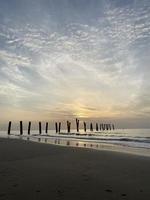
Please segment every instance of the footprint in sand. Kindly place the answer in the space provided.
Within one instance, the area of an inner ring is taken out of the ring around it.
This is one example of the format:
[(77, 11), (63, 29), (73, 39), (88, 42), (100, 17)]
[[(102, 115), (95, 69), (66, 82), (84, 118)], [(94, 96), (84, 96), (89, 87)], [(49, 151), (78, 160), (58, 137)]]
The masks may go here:
[(104, 191), (111, 193), (112, 193), (112, 190), (111, 189), (107, 189)]
[(124, 197), (126, 196), (128, 196), (124, 193), (120, 195)]
[(60, 196), (63, 196), (64, 195), (64, 191), (62, 190), (57, 190), (57, 194)]
[(17, 187), (18, 185), (19, 184), (14, 184), (13, 187)]
[(89, 180), (88, 175), (84, 174), (82, 175), (84, 179), (84, 181), (88, 181)]
[(0, 197), (3, 197), (7, 195), (5, 193), (2, 193), (1, 192)]

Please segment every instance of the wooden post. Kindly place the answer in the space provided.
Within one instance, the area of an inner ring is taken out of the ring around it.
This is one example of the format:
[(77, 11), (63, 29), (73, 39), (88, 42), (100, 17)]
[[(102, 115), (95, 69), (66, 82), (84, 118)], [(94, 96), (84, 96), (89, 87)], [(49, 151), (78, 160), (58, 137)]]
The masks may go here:
[(8, 128), (8, 135), (10, 135), (11, 127), (11, 121), (9, 121)]
[(40, 121), (39, 124), (39, 134), (42, 134), (42, 126)]
[(93, 131), (93, 125), (94, 124), (90, 123), (90, 131)]
[(46, 122), (45, 132), (47, 135), (48, 131), (48, 122)]
[(61, 122), (59, 122), (59, 128), (58, 132), (60, 133), (61, 129)]
[(30, 135), (31, 123), (29, 120), (28, 129), (28, 135)]
[(86, 133), (86, 122), (84, 122), (84, 130)]
[(109, 130), (111, 130), (111, 124), (109, 124)]
[(67, 131), (69, 134), (69, 122), (67, 120)]
[(104, 132), (105, 128), (105, 124), (102, 124), (102, 129)]
[(79, 121), (76, 117), (76, 124), (77, 132), (79, 132)]
[(55, 124), (56, 133), (58, 133), (58, 126), (56, 121)]
[(98, 123), (96, 123), (96, 131), (98, 131)]
[(106, 124), (106, 130), (110, 130), (108, 128), (108, 124)]
[(104, 124), (104, 130), (106, 130), (106, 124)]
[(67, 128), (69, 134), (70, 132), (71, 126), (71, 122), (67, 121)]
[(115, 130), (115, 127), (113, 123), (112, 125), (112, 129)]
[(71, 122), (69, 122), (69, 132), (70, 134), (71, 126)]
[(23, 135), (23, 124), (21, 120), (20, 123), (20, 135)]
[(102, 129), (102, 124), (100, 124), (100, 132)]

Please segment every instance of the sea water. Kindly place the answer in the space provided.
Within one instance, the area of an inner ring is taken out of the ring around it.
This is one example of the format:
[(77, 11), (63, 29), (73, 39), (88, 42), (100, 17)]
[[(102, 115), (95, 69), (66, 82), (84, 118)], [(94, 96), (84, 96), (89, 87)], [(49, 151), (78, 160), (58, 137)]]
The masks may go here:
[(11, 135), (9, 137), (6, 132), (2, 131), (0, 131), (0, 136), (3, 137), (15, 138), (33, 141), (58, 145), (77, 147), (90, 148), (102, 150), (106, 150), (117, 151), (126, 152), (150, 156), (150, 129), (115, 129), (117, 130), (105, 131), (101, 131), (97, 132), (95, 131), (91, 132), (87, 131), (86, 133), (82, 130), (78, 133), (73, 129), (69, 135), (64, 129), (64, 131), (62, 130), (60, 134), (54, 132), (56, 131), (52, 130), (49, 130), (47, 135), (43, 129), (41, 135), (39, 135), (38, 130), (33, 130), (30, 135), (28, 135), (26, 130), (25, 129), (22, 136), (19, 135), (19, 131), (11, 131)]

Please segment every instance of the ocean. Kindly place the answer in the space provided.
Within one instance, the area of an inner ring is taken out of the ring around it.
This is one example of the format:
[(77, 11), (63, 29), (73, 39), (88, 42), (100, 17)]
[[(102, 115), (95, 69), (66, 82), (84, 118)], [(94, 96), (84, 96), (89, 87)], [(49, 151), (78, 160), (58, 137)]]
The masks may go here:
[(101, 150), (107, 150), (132, 153), (143, 155), (150, 156), (150, 129), (117, 129), (112, 131), (90, 132), (87, 131), (86, 133), (82, 130), (80, 130), (80, 134), (77, 134), (76, 130), (72, 130), (70, 134), (67, 134), (66, 131), (62, 131), (61, 134), (56, 134), (54, 130), (50, 130), (49, 129), (48, 134), (45, 134), (43, 129), (41, 135), (39, 135), (38, 130), (31, 131), (31, 135), (27, 135), (27, 131), (25, 129), (22, 136), (19, 135), (19, 131), (11, 131), (11, 135), (8, 136), (6, 132), (2, 131), (0, 131), (0, 136), (3, 137), (15, 138), (33, 141), (36, 142), (48, 143), (50, 144), (75, 147), (89, 148)]

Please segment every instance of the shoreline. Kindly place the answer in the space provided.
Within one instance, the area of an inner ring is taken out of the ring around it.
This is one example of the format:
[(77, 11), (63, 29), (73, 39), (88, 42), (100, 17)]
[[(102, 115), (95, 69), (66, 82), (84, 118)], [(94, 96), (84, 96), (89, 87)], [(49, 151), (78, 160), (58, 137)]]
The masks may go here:
[(103, 142), (97, 142), (93, 140), (89, 141), (88, 140), (69, 138), (63, 138), (55, 136), (45, 135), (22, 135), (24, 136), (17, 135), (13, 135), (13, 134), (6, 137), (5, 135), (4, 138), (14, 139), (25, 140), (33, 142), (41, 143), (46, 144), (59, 146), (79, 148), (90, 149), (94, 149), (99, 151), (103, 151), (118, 152), (127, 154), (143, 156), (150, 157), (150, 149), (145, 148), (133, 147), (118, 144)]
[(0, 194), (0, 199), (15, 200), (24, 199), (64, 199), (70, 200), (85, 199), (89, 200), (93, 199), (97, 200), (101, 199), (114, 200), (118, 199), (139, 200), (149, 200), (150, 193), (149, 188), (149, 178), (150, 158), (117, 152), (105, 151), (97, 151), (92, 149), (74, 148), (73, 147), (67, 148), (62, 146), (50, 145), (15, 139), (4, 139), (0, 138), (0, 178), (1, 180), (0, 185), (1, 189)]

